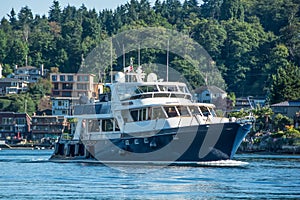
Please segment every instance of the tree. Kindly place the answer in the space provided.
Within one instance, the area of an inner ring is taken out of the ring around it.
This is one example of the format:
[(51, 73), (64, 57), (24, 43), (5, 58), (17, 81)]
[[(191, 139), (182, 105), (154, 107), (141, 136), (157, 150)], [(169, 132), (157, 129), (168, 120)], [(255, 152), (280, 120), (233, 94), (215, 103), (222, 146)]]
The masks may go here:
[(52, 85), (50, 81), (50, 80), (40, 78), (36, 83), (30, 83), (28, 89), (28, 93), (30, 93), (32, 95), (38, 94), (42, 96), (40, 97), (44, 97), (46, 95), (50, 95), (51, 93), (51, 89)]
[(219, 59), (221, 55), (221, 51), (224, 45), (225, 40), (227, 39), (227, 35), (226, 31), (222, 25), (217, 21), (213, 19), (203, 19), (197, 24), (195, 26), (193, 30), (195, 40), (204, 47), (204, 48), (210, 55), (214, 60), (218, 60)]
[(7, 38), (6, 33), (2, 30), (0, 28), (0, 63), (3, 63), (5, 58), (7, 54)]
[(278, 131), (280, 131), (281, 129), (281, 131), (285, 129), (285, 126), (290, 125), (294, 124), (293, 123), (293, 120), (288, 117), (281, 114), (277, 114), (274, 118), (274, 123), (273, 121), (274, 126), (274, 129)]
[(294, 61), (299, 67), (300, 65), (300, 34), (299, 36), (300, 29), (300, 20), (296, 21), (298, 22), (294, 22), (288, 25), (280, 30), (281, 36), (281, 41), (285, 44), (289, 51), (292, 61)]
[(237, 19), (238, 20), (244, 21), (244, 6), (243, 8), (242, 0), (224, 0), (221, 6), (220, 10), (221, 14), (220, 16), (221, 20)]
[(257, 130), (258, 131), (267, 131), (270, 127), (271, 120), (271, 116), (274, 114), (271, 108), (269, 107), (259, 107), (253, 110), (252, 111), (256, 119), (255, 126), (255, 127)]
[(218, 20), (220, 20), (219, 19), (221, 15), (221, 8), (223, 1), (224, 0), (203, 0), (203, 4), (199, 7), (201, 7), (201, 16), (205, 18), (212, 18)]
[(299, 67), (291, 63), (290, 63), (285, 66), (282, 66), (278, 69), (276, 74), (272, 76), (273, 80), (273, 83), (271, 89), (271, 99), (272, 103), (277, 103), (283, 101), (292, 100), (296, 100), (300, 98), (300, 78), (299, 80), (300, 75), (300, 71)]
[(26, 64), (26, 60), (29, 50), (29, 49), (26, 43), (18, 39), (16, 39), (13, 44), (13, 45), (10, 49), (8, 54), (6, 57), (5, 61), (6, 63), (10, 63), (12, 65), (21, 65), (21, 66)]
[(2, 66), (3, 68), (3, 73), (2, 71), (3, 76), (6, 76), (4, 77), (8, 76), (8, 75), (13, 73), (13, 69), (7, 64), (6, 64)]
[[(235, 93), (238, 96), (257, 95), (261, 96), (265, 95), (264, 88), (263, 77), (266, 58), (270, 52), (265, 51), (267, 46), (270, 45), (268, 41), (272, 41), (272, 37), (264, 31), (262, 26), (255, 19), (252, 23), (236, 20), (221, 21), (227, 33), (226, 41), (225, 40), (220, 59), (217, 60), (218, 66), (223, 66), (221, 69), (225, 80), (228, 86), (228, 90)], [(260, 80), (259, 84), (254, 84), (258, 80)], [(264, 60), (264, 62), (260, 61)]]
[(8, 111), (23, 113), (25, 112), (31, 115), (36, 111), (36, 107), (35, 103), (29, 95), (28, 93), (26, 94), (16, 94), (10, 95), (9, 94), (8, 99), (11, 100), (11, 104), (8, 109)]
[(13, 28), (14, 26), (14, 29), (17, 25), (17, 21), (16, 14), (13, 8), (8, 16), (10, 21), (10, 22)]
[(61, 21), (61, 9), (58, 1), (54, 0), (53, 3), (52, 7), (51, 5), (48, 15), (49, 14), (48, 20), (51, 22), (56, 22), (60, 23)]
[(25, 6), (24, 8), (23, 6), (18, 14), (18, 17), (19, 21), (18, 19), (19, 28), (21, 28), (25, 25), (28, 25), (32, 23), (33, 19), (33, 15), (31, 9), (30, 10), (28, 6)]
[(255, 0), (252, 8), (250, 9), (252, 10), (250, 14), (255, 15), (260, 18), (261, 23), (266, 30), (267, 31), (271, 31), (276, 34), (274, 35), (279, 35), (280, 30), (287, 25), (292, 23), (292, 21), (294, 21), (297, 16), (297, 12), (299, 12), (299, 7), (300, 5), (298, 0), (272, 0), (274, 1), (266, 0)]

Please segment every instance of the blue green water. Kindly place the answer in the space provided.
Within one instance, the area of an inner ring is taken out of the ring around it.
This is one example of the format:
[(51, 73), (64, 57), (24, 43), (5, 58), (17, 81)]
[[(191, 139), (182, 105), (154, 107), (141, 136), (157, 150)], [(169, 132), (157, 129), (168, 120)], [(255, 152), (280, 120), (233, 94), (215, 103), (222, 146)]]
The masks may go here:
[(235, 159), (244, 162), (248, 162), (248, 165), (240, 167), (178, 167), (174, 166), (161, 168), (152, 166), (120, 166), (116, 168), (98, 164), (68, 163), (55, 163), (47, 161), (53, 151), (47, 150), (0, 150), (0, 199), (300, 199), (300, 156), (272, 155), (236, 155)]

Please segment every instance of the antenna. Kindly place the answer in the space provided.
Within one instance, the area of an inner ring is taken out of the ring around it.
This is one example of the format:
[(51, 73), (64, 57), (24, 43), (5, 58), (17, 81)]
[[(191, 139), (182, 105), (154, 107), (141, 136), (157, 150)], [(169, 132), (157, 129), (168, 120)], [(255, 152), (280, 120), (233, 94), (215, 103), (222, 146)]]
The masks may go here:
[(127, 67), (126, 66), (125, 61), (125, 55), (126, 57), (125, 53), (124, 44), (123, 45), (123, 68)]
[(168, 38), (167, 45), (167, 63), (166, 76), (166, 80), (168, 83), (169, 69), (169, 40)]
[(111, 50), (110, 54), (111, 53), (110, 57), (111, 56), (110, 64), (111, 68), (111, 83), (113, 83), (113, 77), (112, 70), (113, 72), (112, 67), (112, 37), (111, 40), (111, 45), (110, 52)]
[(140, 45), (139, 43), (138, 50), (138, 66), (140, 66)]

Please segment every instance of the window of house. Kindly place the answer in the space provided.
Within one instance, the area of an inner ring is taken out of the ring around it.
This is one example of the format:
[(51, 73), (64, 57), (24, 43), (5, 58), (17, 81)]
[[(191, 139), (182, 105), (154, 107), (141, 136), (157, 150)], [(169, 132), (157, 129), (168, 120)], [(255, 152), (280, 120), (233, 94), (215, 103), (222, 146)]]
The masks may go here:
[(57, 91), (58, 87), (58, 83), (54, 83), (54, 89), (56, 89)]
[(16, 118), (16, 124), (25, 124), (26, 121), (25, 118)]
[(77, 89), (82, 90), (87, 90), (87, 84), (78, 83), (77, 85)]
[(67, 77), (68, 81), (73, 81), (74, 79), (73, 75), (68, 75)]
[(73, 89), (73, 85), (69, 83), (64, 83), (62, 86), (63, 89)]
[(11, 117), (7, 118), (2, 118), (2, 124), (12, 124), (14, 120), (12, 119), (14, 118), (9, 118)]
[(52, 75), (52, 81), (57, 81), (57, 76), (56, 75)]
[(65, 75), (60, 75), (60, 81), (65, 81)]
[(72, 95), (73, 94), (69, 91), (64, 91), (63, 93), (62, 91), (62, 96), (65, 97), (71, 97)]

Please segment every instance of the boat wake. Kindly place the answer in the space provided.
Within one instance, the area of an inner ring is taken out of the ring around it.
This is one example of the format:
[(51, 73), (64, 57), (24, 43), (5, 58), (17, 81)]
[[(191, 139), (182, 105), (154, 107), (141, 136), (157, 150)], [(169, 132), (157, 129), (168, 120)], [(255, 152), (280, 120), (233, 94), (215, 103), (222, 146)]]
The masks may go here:
[(81, 160), (49, 160), (53, 162), (66, 163), (75, 163), (96, 164), (107, 165), (114, 166), (112, 165), (118, 166), (122, 165), (123, 166), (176, 166), (205, 167), (243, 167), (248, 165), (250, 163), (236, 160), (225, 160), (213, 161), (193, 162), (181, 162), (155, 161), (105, 161), (103, 162), (95, 160), (83, 159), (79, 159)]
[(201, 162), (197, 162), (198, 165), (201, 166), (218, 167), (241, 167), (246, 166), (250, 163), (236, 160), (220, 160), (218, 161)]

